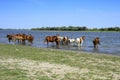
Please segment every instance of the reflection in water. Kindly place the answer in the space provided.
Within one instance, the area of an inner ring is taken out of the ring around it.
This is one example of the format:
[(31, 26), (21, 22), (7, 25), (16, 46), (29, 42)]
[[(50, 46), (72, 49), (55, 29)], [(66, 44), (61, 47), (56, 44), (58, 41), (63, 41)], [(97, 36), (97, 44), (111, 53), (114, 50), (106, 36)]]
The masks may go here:
[(98, 53), (100, 48), (93, 48), (93, 52)]

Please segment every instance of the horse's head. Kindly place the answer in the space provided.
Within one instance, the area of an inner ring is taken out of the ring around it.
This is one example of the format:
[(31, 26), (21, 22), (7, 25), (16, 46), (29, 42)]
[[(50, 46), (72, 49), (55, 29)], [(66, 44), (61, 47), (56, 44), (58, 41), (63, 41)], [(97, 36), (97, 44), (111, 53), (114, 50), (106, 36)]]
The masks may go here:
[(82, 39), (85, 40), (85, 36), (82, 36)]
[(33, 40), (34, 38), (35, 37), (31, 35), (27, 35), (27, 39), (29, 40)]
[(97, 37), (96, 36), (95, 41), (99, 42), (101, 40), (99, 39), (101, 38)]
[(8, 38), (9, 42), (12, 40), (13, 36), (14, 35), (8, 34), (5, 36)]
[(6, 36), (8, 39), (10, 35), (8, 34)]
[(63, 41), (67, 41), (68, 39), (68, 37), (63, 37)]
[(96, 37), (96, 39), (99, 45), (100, 45), (100, 38), (98, 37)]
[(7, 34), (6, 37), (8, 38), (12, 38), (13, 35), (9, 34)]

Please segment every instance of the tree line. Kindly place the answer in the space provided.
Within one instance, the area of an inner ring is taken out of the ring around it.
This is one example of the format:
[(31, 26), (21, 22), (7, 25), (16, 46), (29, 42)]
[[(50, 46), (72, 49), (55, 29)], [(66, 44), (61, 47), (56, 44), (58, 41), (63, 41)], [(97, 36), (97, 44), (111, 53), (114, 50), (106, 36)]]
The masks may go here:
[(30, 29), (33, 30), (45, 30), (58, 31), (120, 31), (120, 27), (115, 27), (101, 28), (91, 28), (93, 29), (88, 28), (85, 26), (69, 26), (65, 27), (67, 26), (64, 26), (60, 27), (48, 27), (34, 28)]

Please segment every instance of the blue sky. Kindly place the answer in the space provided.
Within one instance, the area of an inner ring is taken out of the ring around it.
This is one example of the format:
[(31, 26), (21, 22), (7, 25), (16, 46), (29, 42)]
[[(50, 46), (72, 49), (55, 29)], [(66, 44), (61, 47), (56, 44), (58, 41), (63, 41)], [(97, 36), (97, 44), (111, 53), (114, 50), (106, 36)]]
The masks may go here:
[(120, 0), (0, 0), (0, 28), (5, 28), (25, 29), (36, 28), (40, 27), (59, 26), (86, 26), (89, 28), (100, 28), (111, 27), (120, 26)]

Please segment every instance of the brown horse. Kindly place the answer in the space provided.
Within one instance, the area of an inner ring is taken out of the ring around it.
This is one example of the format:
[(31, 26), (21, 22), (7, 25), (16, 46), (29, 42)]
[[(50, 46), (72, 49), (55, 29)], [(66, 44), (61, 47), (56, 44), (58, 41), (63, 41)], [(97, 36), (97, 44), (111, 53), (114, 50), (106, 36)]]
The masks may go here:
[(26, 37), (26, 35), (24, 34), (16, 34), (13, 36), (13, 40), (15, 43), (17, 39), (18, 43), (25, 43)]
[(7, 36), (5, 37), (7, 37), (9, 42), (13, 41), (13, 36), (15, 36), (11, 34), (7, 34)]
[(11, 40), (15, 43), (17, 40), (19, 44), (20, 43), (26, 44), (25, 43), (26, 40), (31, 43), (33, 42), (34, 38), (30, 33), (29, 35), (23, 34), (17, 34), (11, 35), (13, 34), (7, 34), (6, 38), (7, 37), (10, 43)]
[(57, 47), (58, 46), (60, 41), (58, 37), (59, 36), (46, 36), (44, 42), (48, 42), (47, 43), (48, 46), (49, 42), (53, 42), (51, 43), (56, 42)]
[(34, 38), (35, 37), (30, 34), (25, 37), (27, 37), (26, 40), (28, 40), (29, 43), (33, 43)]
[(98, 48), (98, 45), (100, 45), (100, 38), (98, 37), (96, 37), (93, 41), (94, 48)]

